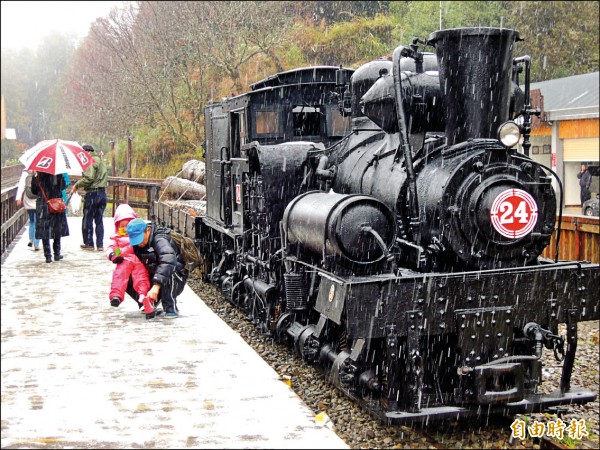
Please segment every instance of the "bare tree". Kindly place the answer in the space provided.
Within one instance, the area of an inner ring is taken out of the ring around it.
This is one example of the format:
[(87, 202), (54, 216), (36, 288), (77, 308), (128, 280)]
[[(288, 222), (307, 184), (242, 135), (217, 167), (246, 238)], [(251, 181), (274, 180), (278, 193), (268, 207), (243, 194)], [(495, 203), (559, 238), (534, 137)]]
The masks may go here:
[(245, 89), (241, 84), (240, 73), (241, 67), (258, 54), (262, 53), (271, 58), (279, 71), (283, 70), (282, 64), (277, 55), (276, 49), (286, 45), (292, 21), (286, 10), (286, 2), (236, 1), (230, 2), (196, 2), (193, 10), (198, 26), (198, 34), (199, 44), (206, 49), (205, 53), (207, 62), (232, 80), (235, 88), (239, 93)]
[(196, 149), (201, 143), (201, 130), (204, 105), (210, 98), (209, 80), (220, 80), (229, 76), (239, 93), (243, 90), (239, 71), (250, 59), (261, 53), (272, 59), (278, 70), (284, 70), (276, 49), (285, 44), (291, 21), (281, 3), (259, 2), (194, 2), (138, 1), (112, 10), (108, 16), (97, 20), (92, 26), (88, 37), (77, 53), (77, 64), (71, 72), (69, 87), (74, 112), (84, 115), (83, 119), (90, 130), (101, 133), (119, 134), (138, 125), (145, 125), (163, 130), (169, 134), (174, 142), (184, 149)]

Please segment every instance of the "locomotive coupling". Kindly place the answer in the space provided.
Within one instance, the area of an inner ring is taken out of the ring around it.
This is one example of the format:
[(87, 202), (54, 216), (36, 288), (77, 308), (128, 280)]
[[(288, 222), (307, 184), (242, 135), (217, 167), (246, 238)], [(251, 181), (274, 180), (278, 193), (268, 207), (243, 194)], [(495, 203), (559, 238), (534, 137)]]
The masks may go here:
[(553, 334), (548, 330), (546, 330), (536, 323), (530, 322), (525, 325), (523, 329), (524, 334), (530, 339), (535, 341), (535, 355), (538, 359), (541, 358), (542, 352), (542, 345), (549, 349), (554, 350), (554, 355), (558, 362), (564, 360), (564, 338)]

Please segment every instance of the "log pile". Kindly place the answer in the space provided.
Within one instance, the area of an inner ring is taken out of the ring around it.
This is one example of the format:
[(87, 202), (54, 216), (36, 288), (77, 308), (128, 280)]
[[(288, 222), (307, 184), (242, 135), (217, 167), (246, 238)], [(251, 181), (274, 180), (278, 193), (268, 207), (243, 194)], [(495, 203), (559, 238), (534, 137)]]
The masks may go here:
[(190, 215), (195, 216), (204, 216), (206, 213), (206, 201), (202, 200), (184, 200), (186, 201), (178, 200), (180, 201), (172, 200), (166, 200), (162, 202), (169, 206), (169, 208), (181, 210)]
[(192, 181), (196, 182), (200, 184), (204, 184), (205, 176), (205, 163), (201, 161), (195, 160), (190, 160), (184, 164), (181, 172), (180, 177)]
[(205, 178), (205, 163), (197, 160), (191, 160), (186, 162), (178, 176), (168, 176), (162, 184), (162, 193), (161, 197), (162, 201), (170, 207), (182, 210), (189, 214), (197, 216), (204, 216), (206, 212), (206, 188), (204, 184)]
[(206, 192), (206, 187), (202, 184), (197, 183), (189, 180), (171, 176), (169, 176), (163, 181), (162, 186), (164, 197), (168, 199), (181, 200), (199, 200), (204, 199)]

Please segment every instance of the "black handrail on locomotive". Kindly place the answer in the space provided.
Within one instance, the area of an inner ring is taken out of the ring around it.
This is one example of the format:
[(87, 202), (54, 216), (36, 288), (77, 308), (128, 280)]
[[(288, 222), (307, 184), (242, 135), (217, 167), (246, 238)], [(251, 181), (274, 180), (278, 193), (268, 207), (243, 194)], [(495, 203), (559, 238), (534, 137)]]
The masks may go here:
[[(563, 186), (561, 181), (557, 174), (550, 168), (536, 161), (535, 163), (540, 167), (547, 170), (556, 180), (559, 187), (560, 198), (559, 205), (558, 223), (557, 230), (556, 240), (555, 255), (555, 262), (558, 262), (559, 248), (563, 210)], [(515, 159), (526, 161), (527, 163), (531, 163), (533, 161), (530, 159), (526, 159), (522, 157), (517, 154), (511, 156)]]
[[(231, 228), (232, 226), (231, 207), (229, 206), (231, 202), (231, 167), (232, 163), (229, 148), (223, 145), (220, 150), (220, 171), (221, 179), (223, 184), (220, 190), (220, 204), (222, 205), (219, 212), (219, 216), (226, 228)], [(224, 150), (227, 160), (222, 159)], [(226, 197), (224, 202), (223, 199), (224, 193)]]

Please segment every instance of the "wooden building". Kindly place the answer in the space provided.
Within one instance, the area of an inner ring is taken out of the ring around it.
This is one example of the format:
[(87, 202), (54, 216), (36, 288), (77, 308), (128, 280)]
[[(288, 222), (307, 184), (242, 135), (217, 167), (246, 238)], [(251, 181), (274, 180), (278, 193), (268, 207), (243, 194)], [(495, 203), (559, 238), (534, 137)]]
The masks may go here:
[[(533, 107), (541, 107), (542, 115), (533, 121), (530, 156), (537, 161), (553, 169), (561, 180), (564, 190), (564, 200), (563, 207), (581, 207), (577, 175), (583, 162), (590, 166), (599, 166), (600, 145), (599, 72), (590, 73), (535, 83), (531, 85)], [(591, 188), (593, 199), (600, 192), (598, 176), (594, 175)]]

